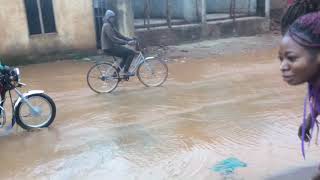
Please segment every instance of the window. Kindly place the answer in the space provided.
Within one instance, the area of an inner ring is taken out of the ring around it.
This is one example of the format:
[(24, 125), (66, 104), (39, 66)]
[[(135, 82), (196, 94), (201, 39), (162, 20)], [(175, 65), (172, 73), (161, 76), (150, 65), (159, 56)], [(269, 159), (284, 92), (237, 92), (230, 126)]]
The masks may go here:
[(29, 32), (31, 36), (32, 35), (50, 33), (56, 32), (56, 28), (54, 15), (53, 8), (52, 0), (24, 0), (25, 2), (27, 16)]

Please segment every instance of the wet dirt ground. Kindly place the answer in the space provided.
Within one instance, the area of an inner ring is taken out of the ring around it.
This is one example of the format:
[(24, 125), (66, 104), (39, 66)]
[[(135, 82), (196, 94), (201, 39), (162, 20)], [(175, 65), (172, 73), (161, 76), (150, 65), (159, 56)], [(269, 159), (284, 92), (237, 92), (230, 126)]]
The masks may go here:
[(303, 160), (300, 150), (300, 142), (297, 136), (297, 128), (301, 121), (303, 99), (305, 92), (305, 86), (294, 87), (288, 86), (281, 80), (278, 68), (277, 49), (275, 48), (257, 49), (248, 52), (237, 52), (231, 55), (215, 56), (178, 58), (169, 64), (170, 72), (168, 81), (161, 88), (146, 88), (134, 78), (130, 82), (121, 84), (114, 93), (97, 95), (90, 90), (86, 83), (86, 73), (93, 63), (85, 62), (66, 61), (28, 66), (22, 67), (22, 80), (28, 84), (28, 89), (44, 89), (55, 100), (57, 107), (57, 118), (51, 128), (28, 133), (16, 127), (10, 134), (3, 133), (0, 139), (1, 179), (100, 179), (121, 180), (140, 179), (144, 180), (191, 179), (199, 179), (203, 180), (222, 179), (222, 177), (211, 169), (217, 162), (230, 157), (235, 157), (246, 163), (247, 167), (237, 170), (236, 177), (249, 180), (264, 179), (288, 170), (317, 164), (320, 151), (316, 145), (311, 144), (307, 151), (307, 160)]

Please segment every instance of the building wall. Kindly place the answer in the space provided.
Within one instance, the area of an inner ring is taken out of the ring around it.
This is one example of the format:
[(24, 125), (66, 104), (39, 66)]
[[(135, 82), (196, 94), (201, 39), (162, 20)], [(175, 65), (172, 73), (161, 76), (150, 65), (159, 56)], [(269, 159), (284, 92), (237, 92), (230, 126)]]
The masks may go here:
[(96, 42), (93, 17), (93, 8), (91, 0), (53, 0), (53, 4), (57, 33), (51, 34), (29, 36), (26, 12), (23, 0), (0, 0), (0, 22), (2, 28), (0, 32), (0, 54), (5, 55), (14, 55), (16, 56), (26, 54), (30, 55), (64, 51), (69, 50), (83, 50), (94, 49), (96, 46)]
[[(197, 0), (172, 0), (170, 1), (171, 5), (171, 12), (172, 18), (176, 18), (183, 19), (190, 21), (192, 21), (196, 20), (195, 15), (196, 17), (197, 9)], [(150, 0), (151, 12), (151, 18), (166, 18), (166, 9), (167, 5), (165, 0)], [(135, 18), (143, 18), (144, 16), (145, 0), (134, 0), (133, 2), (134, 14)]]
[[(195, 17), (197, 12), (196, 8), (197, 4), (197, 0), (171, 0), (172, 10), (172, 18), (180, 18), (188, 20), (195, 20), (194, 15)], [(229, 13), (230, 4), (230, 0), (206, 0), (207, 5), (207, 13)], [(166, 1), (156, 0), (151, 0), (151, 18), (166, 18)], [(236, 0), (236, 11), (241, 12), (253, 14), (256, 13), (257, 0)], [(144, 4), (145, 0), (134, 0), (133, 2), (134, 14), (136, 18), (142, 18), (144, 15)]]
[(175, 45), (179, 43), (184, 43), (202, 40), (225, 38), (229, 37), (240, 36), (250, 36), (265, 33), (269, 31), (270, 25), (269, 19), (264, 17), (247, 17), (245, 18), (238, 18), (234, 25), (233, 21), (231, 19), (222, 21), (215, 21), (207, 23), (207, 33), (203, 35), (203, 30), (200, 24), (192, 24), (180, 26), (173, 27), (172, 29), (166, 28), (156, 28), (149, 30), (142, 29), (136, 31), (137, 38), (139, 38), (143, 45), (147, 46), (154, 45), (154, 46), (161, 45)]
[[(207, 6), (207, 12), (210, 13), (229, 13), (230, 5), (231, 0), (206, 0)], [(252, 13), (256, 13), (257, 4), (257, 0), (236, 0), (236, 12)]]
[(271, 0), (271, 9), (282, 9), (286, 7), (287, 5), (287, 1), (289, 0)]
[[(154, 18), (161, 18), (165, 17), (166, 13), (166, 1), (156, 0), (150, 0), (151, 17)], [(143, 18), (144, 16), (145, 0), (134, 0), (133, 2), (134, 14), (135, 18)], [(181, 4), (183, 1), (176, 0), (172, 0), (171, 3), (173, 4), (172, 13), (172, 17), (177, 18), (183, 18), (181, 8), (179, 9), (175, 8), (177, 7), (177, 3)]]
[(287, 6), (287, 4), (288, 0), (271, 0), (270, 5), (271, 13), (270, 11), (271, 18), (279, 21), (283, 14)]
[(130, 0), (117, 0), (117, 15), (118, 19), (119, 31), (124, 35), (129, 37), (133, 37), (134, 35), (134, 19), (133, 14), (132, 1)]

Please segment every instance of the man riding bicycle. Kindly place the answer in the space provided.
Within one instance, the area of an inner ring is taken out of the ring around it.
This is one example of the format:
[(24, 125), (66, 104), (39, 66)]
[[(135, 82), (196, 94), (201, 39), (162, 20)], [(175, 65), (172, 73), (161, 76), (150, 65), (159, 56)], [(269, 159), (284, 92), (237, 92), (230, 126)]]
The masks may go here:
[(132, 50), (123, 46), (124, 45), (134, 45), (135, 43), (134, 39), (123, 36), (116, 28), (115, 25), (116, 20), (116, 16), (114, 12), (110, 10), (107, 10), (103, 19), (104, 23), (102, 29), (101, 36), (101, 40), (102, 50), (103, 50), (105, 54), (122, 58), (122, 60), (120, 64), (120, 68), (119, 68), (117, 69), (118, 73), (123, 67), (123, 76), (133, 76), (135, 75), (128, 72), (128, 71), (135, 55), (135, 52)]
[[(113, 91), (118, 85), (122, 81), (128, 81), (131, 76), (137, 76), (137, 77), (141, 83), (148, 87), (157, 87), (162, 85), (166, 80), (168, 76), (168, 68), (165, 61), (163, 61), (161, 56), (153, 57), (151, 56), (145, 57), (145, 54), (141, 50), (139, 43), (134, 39), (129, 38), (122, 35), (118, 32), (114, 25), (115, 21), (115, 13), (109, 10), (105, 14), (104, 20), (104, 24), (102, 29), (101, 38), (102, 50), (108, 55), (114, 56), (123, 58), (120, 64), (116, 62), (99, 62), (95, 63), (95, 65), (91, 67), (87, 74), (87, 82), (90, 89), (97, 93), (109, 93)], [(124, 45), (136, 45), (134, 50), (124, 47)], [(132, 67), (130, 67), (133, 60), (135, 57)]]

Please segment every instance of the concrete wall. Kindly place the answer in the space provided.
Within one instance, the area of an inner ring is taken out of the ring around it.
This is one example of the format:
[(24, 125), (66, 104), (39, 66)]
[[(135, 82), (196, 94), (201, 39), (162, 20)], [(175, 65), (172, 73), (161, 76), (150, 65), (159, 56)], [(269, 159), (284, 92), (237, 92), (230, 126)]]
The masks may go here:
[[(150, 0), (151, 12), (151, 17), (157, 18), (164, 17), (165, 15), (166, 10), (166, 6), (165, 2), (164, 2), (157, 0)], [(133, 3), (134, 14), (135, 18), (143, 18), (144, 16), (145, 0), (134, 0)], [(177, 0), (173, 0), (175, 1)], [(156, 7), (158, 8), (155, 8)]]
[(29, 36), (26, 13), (23, 0), (0, 0), (0, 19), (1, 27), (0, 36), (0, 55), (14, 55), (16, 56), (26, 54), (41, 54), (71, 50), (84, 50), (93, 49), (96, 47), (96, 43), (94, 27), (92, 1), (90, 0), (54, 0), (53, 5), (56, 23), (57, 33), (41, 35)]
[(250, 36), (264, 33), (268, 32), (270, 27), (270, 23), (268, 18), (260, 17), (249, 17), (245, 18), (238, 18), (234, 25), (232, 20), (228, 20), (213, 22), (208, 22), (207, 27), (208, 32), (204, 36), (201, 25), (195, 24), (174, 27), (171, 29), (161, 27), (149, 30), (140, 30), (136, 31), (136, 35), (142, 42), (142, 44), (146, 46), (151, 45), (175, 45), (179, 43), (183, 43), (187, 42), (198, 41), (202, 39), (214, 39), (225, 38), (235, 36)]
[[(179, 18), (188, 20), (193, 21), (197, 19), (197, 0), (171, 0), (172, 14), (172, 18)], [(229, 13), (230, 3), (231, 0), (206, 0), (207, 12), (210, 13)], [(150, 0), (151, 4), (151, 18), (166, 18), (166, 0)], [(236, 12), (240, 12), (244, 13), (255, 14), (257, 7), (257, 0), (236, 0)], [(134, 14), (135, 18), (143, 18), (144, 14), (144, 4), (145, 0), (134, 0), (133, 2)]]
[[(172, 0), (170, 1), (171, 5), (171, 12), (172, 18), (175, 18), (184, 19), (188, 21), (193, 21), (197, 19), (197, 0)], [(166, 18), (167, 5), (165, 0), (150, 0), (151, 4), (151, 18)], [(134, 14), (135, 18), (143, 18), (144, 16), (145, 0), (134, 0), (133, 3)]]
[(287, 5), (287, 0), (271, 0), (271, 9), (282, 9), (286, 7)]
[(119, 31), (124, 35), (129, 37), (133, 37), (134, 35), (134, 23), (133, 4), (134, 0), (107, 0), (106, 7), (107, 5), (106, 9), (110, 9), (114, 11), (116, 13), (117, 17), (117, 23)]
[(287, 6), (287, 1), (289, 0), (271, 0), (270, 3), (270, 12), (271, 18), (279, 21), (285, 11), (285, 10)]
[[(210, 13), (229, 13), (230, 3), (231, 0), (206, 0), (207, 6), (207, 12)], [(236, 0), (236, 12), (241, 12), (253, 14), (256, 13), (257, 1), (258, 0)]]

